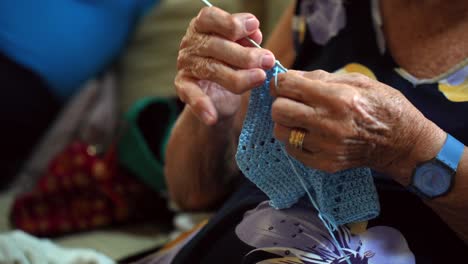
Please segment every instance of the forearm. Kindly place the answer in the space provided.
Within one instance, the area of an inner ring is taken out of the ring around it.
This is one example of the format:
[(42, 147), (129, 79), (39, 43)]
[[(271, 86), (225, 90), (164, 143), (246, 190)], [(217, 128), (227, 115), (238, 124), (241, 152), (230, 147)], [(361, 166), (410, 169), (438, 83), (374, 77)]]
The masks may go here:
[[(423, 201), (434, 210), (468, 245), (468, 210), (468, 151), (466, 147), (464, 153), (458, 167), (453, 184), (453, 187), (449, 193), (443, 196), (430, 200)], [(394, 179), (399, 182), (404, 186), (409, 186), (413, 172), (417, 165), (423, 162), (434, 158), (440, 150), (445, 141), (446, 133), (432, 122), (421, 117), (426, 123), (418, 137), (418, 139), (409, 153), (394, 165), (390, 173)]]
[(188, 210), (200, 210), (212, 207), (230, 191), (232, 181), (238, 174), (238, 172), (234, 157), (237, 138), (236, 132), (231, 129), (233, 125), (225, 122), (217, 124), (213, 126), (208, 126), (199, 121), (190, 110), (186, 107), (176, 123), (168, 143), (166, 155), (165, 174), (170, 196), (180, 208)]
[(454, 182), (453, 189), (445, 196), (435, 199), (432, 201), (426, 202), (459, 236), (461, 238), (468, 244), (468, 169), (468, 151), (466, 147), (457, 171)]
[[(232, 187), (230, 183), (239, 173), (235, 160), (235, 154), (237, 147), (237, 142), (247, 108), (250, 92), (245, 92), (242, 97), (240, 109), (227, 121), (218, 122), (214, 125), (209, 126), (202, 123), (194, 114), (192, 109), (186, 107), (176, 123), (167, 147), (165, 174), (171, 198), (182, 208), (195, 210), (210, 207), (227, 195)], [(267, 44), (265, 48), (271, 50), (286, 67), (290, 66), (295, 56), (291, 36), (291, 27), (294, 2), (286, 11)]]

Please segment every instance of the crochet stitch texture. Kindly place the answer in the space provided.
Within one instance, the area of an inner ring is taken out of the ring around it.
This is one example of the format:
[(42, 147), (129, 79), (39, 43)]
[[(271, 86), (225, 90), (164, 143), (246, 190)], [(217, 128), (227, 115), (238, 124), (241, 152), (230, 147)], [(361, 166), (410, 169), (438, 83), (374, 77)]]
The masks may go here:
[[(271, 110), (273, 99), (269, 92), (269, 81), (278, 73), (285, 72), (277, 65), (267, 72), (267, 79), (263, 85), (252, 90), (251, 96), (246, 117), (240, 137), (236, 157), (237, 163), (244, 175), (261, 189), (270, 199), (270, 204), (277, 209), (288, 208), (297, 202), (306, 193), (299, 179), (295, 176), (285, 153), (282, 149), (282, 143), (273, 138), (273, 130), (274, 124), (271, 118)], [(368, 220), (378, 216), (380, 208), (376, 191), (370, 169), (366, 168), (351, 169), (332, 174), (307, 167), (297, 160), (290, 157), (297, 171), (318, 205), (320, 213), (336, 226), (348, 223)]]

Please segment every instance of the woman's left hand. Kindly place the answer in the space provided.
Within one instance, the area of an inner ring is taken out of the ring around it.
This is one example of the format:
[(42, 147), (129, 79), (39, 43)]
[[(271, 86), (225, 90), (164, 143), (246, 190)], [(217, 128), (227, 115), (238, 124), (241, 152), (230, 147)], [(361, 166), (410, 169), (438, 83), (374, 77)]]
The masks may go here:
[[(379, 82), (357, 73), (345, 74), (332, 74), (321, 70), (309, 72), (290, 71), (279, 75), (277, 85), (272, 80), (270, 87), (272, 95), (276, 97), (272, 110), (272, 117), (275, 124), (274, 134), (277, 139), (286, 143), (287, 152), (307, 166), (329, 172), (333, 172), (356, 167), (370, 167), (378, 171), (386, 173), (409, 157), (415, 146), (429, 138), (443, 140), (444, 133), (436, 126), (422, 115), (399, 91)], [(301, 129), (306, 132), (302, 149), (297, 149), (288, 144), (292, 129)]]

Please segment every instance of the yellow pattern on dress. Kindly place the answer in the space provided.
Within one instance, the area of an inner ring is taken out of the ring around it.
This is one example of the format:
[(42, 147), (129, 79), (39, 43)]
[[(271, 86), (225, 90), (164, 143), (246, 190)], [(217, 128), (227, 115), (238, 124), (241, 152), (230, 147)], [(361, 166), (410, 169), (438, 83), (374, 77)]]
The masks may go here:
[(370, 69), (363, 65), (358, 63), (351, 63), (344, 66), (344, 67), (339, 70), (338, 70), (334, 73), (360, 73), (372, 79), (377, 80), (376, 76), (375, 75)]
[(446, 81), (441, 81), (439, 84), (439, 91), (444, 94), (447, 99), (453, 102), (467, 102), (468, 100), (468, 76), (461, 84), (457, 85), (452, 85), (450, 84)]

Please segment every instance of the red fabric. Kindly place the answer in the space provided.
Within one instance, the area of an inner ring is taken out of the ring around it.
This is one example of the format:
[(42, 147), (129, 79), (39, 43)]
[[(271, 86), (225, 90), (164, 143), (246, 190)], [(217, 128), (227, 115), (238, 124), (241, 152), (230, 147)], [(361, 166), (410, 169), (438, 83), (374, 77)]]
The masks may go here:
[(125, 222), (133, 220), (153, 218), (163, 211), (156, 201), (162, 201), (159, 195), (120, 169), (117, 164), (116, 150), (114, 146), (102, 157), (97, 155), (92, 147), (81, 142), (74, 142), (54, 159), (50, 162), (48, 170), (45, 175), (41, 177), (34, 190), (16, 198), (11, 213), (11, 219), (15, 227), (37, 236), (56, 236), (72, 232), (83, 231)]

